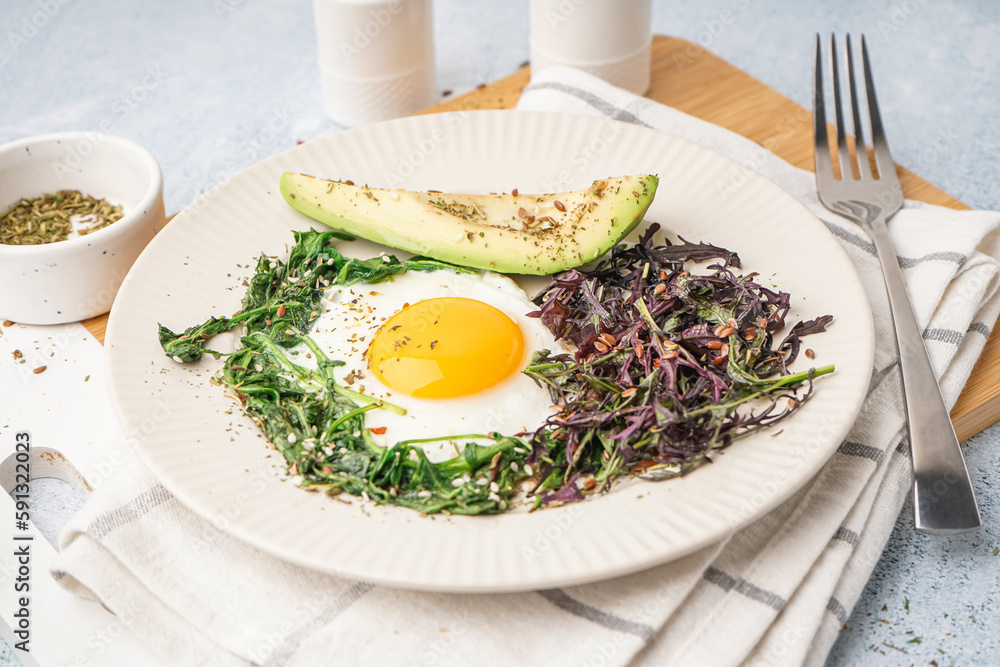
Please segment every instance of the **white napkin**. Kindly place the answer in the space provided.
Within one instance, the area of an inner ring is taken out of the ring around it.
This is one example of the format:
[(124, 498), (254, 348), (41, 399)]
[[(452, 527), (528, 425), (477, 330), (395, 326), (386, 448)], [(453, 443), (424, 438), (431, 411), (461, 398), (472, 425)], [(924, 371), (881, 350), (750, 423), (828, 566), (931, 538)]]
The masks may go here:
[[(650, 571), (596, 584), (522, 594), (454, 595), (410, 592), (339, 579), (290, 565), (237, 541), (180, 505), (139, 466), (118, 472), (96, 492), (62, 534), (55, 574), (68, 589), (97, 599), (119, 615), (172, 665), (481, 664), (654, 665), (821, 664), (875, 565), (909, 489), (910, 467), (903, 432), (900, 386), (882, 282), (872, 244), (856, 226), (826, 211), (817, 201), (812, 175), (793, 167), (740, 136), (610, 86), (578, 71), (554, 68), (543, 72), (525, 91), (518, 108), (603, 116), (650, 126), (719, 150), (780, 184), (823, 219), (857, 266), (875, 310), (877, 352), (869, 398), (849, 437), (817, 477), (776, 510), (723, 543)], [(890, 225), (924, 337), (949, 406), (954, 403), (1000, 312), (998, 273), (1000, 213), (961, 212), (909, 202)]]

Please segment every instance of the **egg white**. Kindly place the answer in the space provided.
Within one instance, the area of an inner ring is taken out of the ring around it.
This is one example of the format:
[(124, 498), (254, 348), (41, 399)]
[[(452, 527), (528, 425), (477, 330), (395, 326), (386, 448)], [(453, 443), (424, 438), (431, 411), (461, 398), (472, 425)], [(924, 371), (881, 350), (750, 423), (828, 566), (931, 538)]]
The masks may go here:
[[(408, 304), (440, 297), (460, 297), (480, 301), (500, 310), (519, 326), (524, 339), (524, 356), (517, 369), (524, 369), (535, 351), (547, 349), (557, 352), (570, 352), (564, 344), (556, 340), (539, 319), (528, 318), (525, 314), (537, 308), (513, 280), (497, 273), (467, 274), (443, 270), (432, 272), (407, 272), (386, 283), (330, 287), (325, 294), (322, 310), (309, 335), (330, 358), (342, 360), (346, 364), (333, 372), (337, 381), (365, 394), (386, 400), (407, 410), (406, 416), (377, 409), (366, 413), (366, 427), (378, 429), (385, 426), (385, 434), (373, 435), (377, 443), (384, 446), (407, 440), (497, 432), (506, 435), (533, 431), (543, 424), (551, 412), (549, 393), (518, 371), (492, 387), (468, 396), (440, 399), (417, 398), (391, 389), (379, 381), (369, 368), (368, 349), (377, 332), (384, 323)], [(442, 461), (460, 453), (466, 439), (421, 444), (431, 461)], [(295, 362), (308, 368), (316, 365), (305, 344), (291, 350)]]

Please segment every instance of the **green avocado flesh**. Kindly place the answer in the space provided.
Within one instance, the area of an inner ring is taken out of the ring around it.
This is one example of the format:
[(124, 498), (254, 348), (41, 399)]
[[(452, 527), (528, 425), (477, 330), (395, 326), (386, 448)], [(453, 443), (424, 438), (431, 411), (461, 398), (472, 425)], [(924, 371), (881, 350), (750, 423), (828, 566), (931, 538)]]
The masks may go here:
[(555, 194), (452, 194), (429, 191), (388, 190), (357, 186), (343, 182), (318, 179), (309, 175), (286, 172), (281, 176), (280, 189), (285, 201), (298, 211), (330, 227), (381, 244), (463, 266), (514, 274), (550, 274), (583, 265), (603, 255), (639, 224), (652, 201), (658, 184), (658, 176), (650, 175), (613, 177), (599, 180), (585, 190)]

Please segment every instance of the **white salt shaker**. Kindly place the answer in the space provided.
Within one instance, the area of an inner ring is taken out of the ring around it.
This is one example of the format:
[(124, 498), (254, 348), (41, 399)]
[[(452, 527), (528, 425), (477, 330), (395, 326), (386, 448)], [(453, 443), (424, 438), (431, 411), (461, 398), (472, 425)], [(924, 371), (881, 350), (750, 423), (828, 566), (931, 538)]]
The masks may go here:
[(530, 0), (530, 30), (531, 66), (533, 74), (553, 65), (562, 65), (578, 68), (639, 95), (646, 93), (650, 86), (651, 46), (651, 0)]
[(437, 99), (434, 61), (432, 0), (313, 0), (324, 110), (335, 122), (350, 127), (408, 115), (432, 105)]

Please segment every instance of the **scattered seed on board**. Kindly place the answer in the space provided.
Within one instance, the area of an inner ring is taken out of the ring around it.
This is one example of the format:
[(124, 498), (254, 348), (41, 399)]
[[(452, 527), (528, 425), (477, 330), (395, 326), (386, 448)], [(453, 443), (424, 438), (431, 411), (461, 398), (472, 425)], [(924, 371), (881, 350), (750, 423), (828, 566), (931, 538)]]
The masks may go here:
[(815, 352), (811, 349), (806, 349), (804, 353), (807, 358), (810, 359), (814, 359), (815, 357)]

